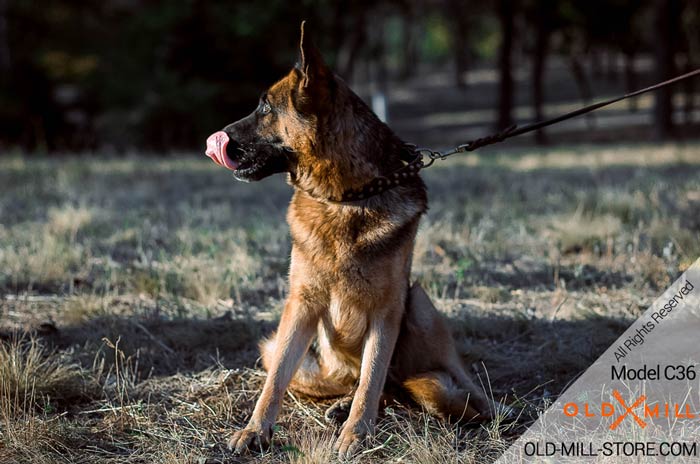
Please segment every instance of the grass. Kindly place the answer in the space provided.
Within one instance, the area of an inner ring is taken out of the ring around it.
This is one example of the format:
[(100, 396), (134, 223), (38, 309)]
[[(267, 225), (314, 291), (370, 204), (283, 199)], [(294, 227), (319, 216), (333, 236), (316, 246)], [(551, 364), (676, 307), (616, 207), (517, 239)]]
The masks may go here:
[[(335, 459), (329, 449), (337, 430), (323, 421), (324, 404), (287, 396), (271, 451), (235, 459), (223, 446), (232, 430), (245, 425), (265, 376), (257, 362), (257, 341), (275, 327), (284, 300), (290, 243), (284, 215), (291, 191), (279, 176), (254, 184), (237, 183), (202, 157), (40, 158), (5, 156), (0, 163), (0, 462), (262, 462), (327, 463)], [(399, 403), (386, 410), (358, 462), (489, 462), (496, 458), (558, 394), (608, 346), (676, 276), (700, 255), (700, 144), (526, 149), (471, 155), (439, 164), (425, 172), (432, 207), (422, 224), (416, 244), (414, 273), (449, 319), (465, 361), (493, 397), (519, 408), (520, 416), (514, 423), (497, 422), (473, 429), (445, 424)]]

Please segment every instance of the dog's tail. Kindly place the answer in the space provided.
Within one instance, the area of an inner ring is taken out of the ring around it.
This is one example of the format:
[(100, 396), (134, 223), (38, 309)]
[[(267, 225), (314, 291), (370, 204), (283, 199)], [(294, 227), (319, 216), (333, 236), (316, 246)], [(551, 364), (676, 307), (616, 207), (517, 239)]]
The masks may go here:
[(403, 385), (418, 404), (425, 408), (427, 412), (447, 420), (458, 422), (478, 422), (492, 419), (491, 411), (486, 402), (474, 389), (467, 389), (457, 385), (454, 381), (446, 372), (434, 371), (414, 376), (404, 381)]

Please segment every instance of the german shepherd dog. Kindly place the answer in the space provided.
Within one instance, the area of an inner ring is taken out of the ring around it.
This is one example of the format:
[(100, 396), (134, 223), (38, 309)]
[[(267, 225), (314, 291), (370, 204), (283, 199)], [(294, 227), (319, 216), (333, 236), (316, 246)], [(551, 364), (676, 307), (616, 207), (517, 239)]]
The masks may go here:
[(345, 202), (329, 200), (403, 166), (399, 153), (407, 147), (323, 61), (319, 52), (305, 36), (302, 22), (299, 62), (288, 74), (263, 93), (256, 111), (209, 137), (206, 154), (242, 181), (258, 180), (275, 173), (286, 172), (294, 190), (287, 216), (292, 240), (289, 291), (277, 332), (261, 343), (262, 363), (268, 375), (247, 427), (234, 433), (228, 445), (237, 452), (268, 445), (286, 388), (310, 398), (341, 397), (327, 412), (327, 418), (345, 419), (334, 446), (341, 458), (353, 455), (375, 423), (383, 392), (392, 389), (401, 391), (432, 414), (451, 420), (489, 420), (494, 413), (494, 407), (465, 371), (447, 325), (420, 285), (409, 283), (414, 240), (421, 216), (427, 209), (426, 187), (419, 176), (383, 193), (364, 200)]

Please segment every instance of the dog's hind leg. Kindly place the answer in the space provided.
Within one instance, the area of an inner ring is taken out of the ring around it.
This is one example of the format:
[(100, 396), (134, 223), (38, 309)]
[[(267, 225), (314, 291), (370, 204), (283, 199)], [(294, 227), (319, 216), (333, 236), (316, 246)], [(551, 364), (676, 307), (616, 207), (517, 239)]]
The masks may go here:
[(331, 405), (325, 412), (324, 416), (327, 422), (339, 425), (343, 424), (347, 420), (352, 404), (354, 393), (354, 389), (350, 393), (340, 398)]
[[(310, 350), (304, 356), (298, 369), (294, 375), (288, 388), (290, 391), (309, 397), (319, 399), (333, 398), (346, 395), (351, 392), (352, 386), (339, 381), (333, 378), (323, 374), (323, 370), (319, 364), (317, 356)], [(276, 343), (275, 334), (262, 341), (260, 345), (263, 366), (268, 372), (270, 360), (275, 350)]]
[(445, 319), (434, 306), (425, 292), (417, 283), (411, 287), (393, 362), (393, 376), (408, 392), (412, 398), (430, 413), (453, 421), (490, 420), (494, 415), (494, 406), (481, 389), (472, 379), (465, 370)]

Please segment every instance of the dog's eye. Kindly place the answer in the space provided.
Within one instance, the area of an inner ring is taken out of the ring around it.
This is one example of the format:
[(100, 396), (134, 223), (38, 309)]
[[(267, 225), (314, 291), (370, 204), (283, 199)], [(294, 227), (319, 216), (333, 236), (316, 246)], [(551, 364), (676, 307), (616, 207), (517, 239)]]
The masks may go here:
[(270, 113), (271, 109), (270, 103), (266, 101), (262, 101), (260, 106), (260, 110), (261, 114), (266, 114)]

